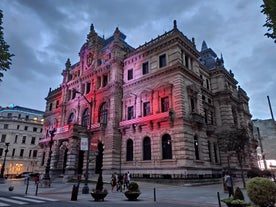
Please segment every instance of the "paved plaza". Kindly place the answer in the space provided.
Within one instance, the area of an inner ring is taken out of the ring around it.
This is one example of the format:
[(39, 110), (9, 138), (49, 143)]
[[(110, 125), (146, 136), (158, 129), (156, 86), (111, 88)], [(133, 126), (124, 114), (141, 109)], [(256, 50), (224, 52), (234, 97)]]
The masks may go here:
[[(218, 199), (218, 192), (221, 199), (229, 196), (223, 190), (222, 184), (217, 184), (197, 186), (172, 185), (168, 184), (160, 184), (144, 182), (138, 182), (139, 186), (140, 186), (141, 194), (139, 198), (139, 202), (150, 203), (155, 202), (159, 202), (171, 204), (189, 204), (193, 206), (198, 206), (215, 207), (219, 206)], [(51, 188), (43, 188), (39, 187), (36, 190), (36, 186), (33, 181), (29, 181), (28, 189), (26, 184), (24, 184), (24, 180), (7, 180), (5, 184), (0, 184), (0, 192), (9, 192), (9, 186), (14, 186), (14, 190), (9, 193), (41, 197), (55, 199), (63, 201), (71, 201), (72, 191), (74, 183), (52, 183)], [(116, 203), (125, 202), (126, 198), (123, 193), (115, 190), (112, 191), (109, 184), (105, 184), (104, 188), (107, 188), (109, 193), (105, 199), (105, 202)], [(71, 202), (85, 203), (93, 201), (93, 199), (90, 194), (82, 194), (82, 188), (84, 184), (81, 182), (79, 189), (77, 200)], [(95, 183), (89, 183), (90, 192), (95, 187)], [(225, 206), (225, 204), (221, 202), (221, 206)]]

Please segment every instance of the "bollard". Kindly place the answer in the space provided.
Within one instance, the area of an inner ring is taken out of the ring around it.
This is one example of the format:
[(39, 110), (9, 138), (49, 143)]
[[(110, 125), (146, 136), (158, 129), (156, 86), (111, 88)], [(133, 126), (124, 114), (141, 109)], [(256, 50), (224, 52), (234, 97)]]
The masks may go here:
[(36, 186), (36, 190), (35, 194), (37, 197), (38, 189), (38, 185), (39, 183), (37, 181)]
[(221, 207), (220, 195), (218, 191), (217, 194), (218, 199), (219, 207)]
[(27, 195), (28, 191), (29, 182), (29, 178), (27, 178), (26, 187), (25, 195)]
[(154, 202), (156, 202), (156, 189), (154, 187)]
[(78, 193), (78, 187), (79, 186), (73, 185), (71, 197), (71, 201), (77, 201)]

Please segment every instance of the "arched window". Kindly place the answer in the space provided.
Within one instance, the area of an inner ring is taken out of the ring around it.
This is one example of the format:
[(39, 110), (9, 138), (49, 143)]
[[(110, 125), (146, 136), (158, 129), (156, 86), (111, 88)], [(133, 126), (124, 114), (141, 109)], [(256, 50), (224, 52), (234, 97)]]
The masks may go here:
[(151, 141), (149, 137), (145, 137), (143, 141), (143, 160), (151, 160)]
[(86, 126), (86, 128), (89, 124), (89, 119), (88, 108), (86, 108), (83, 113), (82, 116), (82, 126)]
[(172, 159), (172, 146), (171, 146), (172, 144), (170, 135), (166, 134), (164, 136), (163, 134), (162, 141), (162, 159)]
[(74, 115), (74, 113), (71, 113), (68, 118), (67, 124), (69, 124), (73, 123)]
[(104, 124), (108, 123), (107, 122), (107, 113), (108, 115), (107, 111), (108, 113), (107, 107), (107, 103), (105, 102), (100, 106), (99, 113), (99, 123)]
[(127, 142), (126, 151), (127, 149), (126, 156), (126, 161), (133, 161), (133, 141), (130, 139), (128, 139)]
[(194, 138), (194, 145), (195, 155), (195, 159), (197, 160), (201, 159), (199, 157), (199, 144), (197, 135), (195, 135)]

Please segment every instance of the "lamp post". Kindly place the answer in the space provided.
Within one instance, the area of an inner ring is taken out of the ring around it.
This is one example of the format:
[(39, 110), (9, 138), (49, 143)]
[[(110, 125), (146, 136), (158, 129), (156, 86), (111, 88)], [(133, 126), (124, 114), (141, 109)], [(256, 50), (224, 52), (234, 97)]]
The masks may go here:
[(89, 163), (90, 151), (91, 134), (91, 126), (92, 110), (92, 100), (90, 101), (80, 92), (75, 89), (74, 88), (73, 92), (76, 93), (80, 94), (85, 100), (89, 105), (89, 116), (88, 137), (88, 145), (87, 156), (86, 163), (85, 176), (85, 180), (84, 185), (82, 189), (82, 194), (87, 194), (89, 193), (88, 180)]
[(4, 178), (5, 165), (6, 161), (6, 157), (9, 150), (8, 149), (10, 143), (5, 143), (6, 148), (5, 151), (4, 159), (3, 164), (1, 170), (0, 179), (3, 180)]
[(56, 130), (55, 128), (49, 132), (50, 134), (49, 149), (49, 153), (47, 161), (45, 170), (45, 174), (43, 178), (45, 185), (46, 187), (46, 184), (49, 188), (51, 184), (50, 179), (50, 167), (52, 152), (52, 146), (54, 141), (53, 140), (54, 135), (55, 135)]

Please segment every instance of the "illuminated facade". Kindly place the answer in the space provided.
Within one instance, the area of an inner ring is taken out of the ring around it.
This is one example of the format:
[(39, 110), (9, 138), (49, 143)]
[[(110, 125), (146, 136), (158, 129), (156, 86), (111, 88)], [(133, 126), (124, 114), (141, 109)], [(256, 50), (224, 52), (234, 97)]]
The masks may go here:
[(37, 157), (38, 153), (39, 147), (38, 143), (42, 136), (43, 126), (43, 116), (44, 112), (36, 110), (18, 106), (12, 106), (0, 108), (0, 159), (0, 167), (2, 167), (5, 151), (6, 150), (5, 143), (9, 143), (7, 156), (6, 159), (5, 170), (4, 175), (8, 175), (13, 176), (23, 172), (35, 172), (39, 171), (39, 166)]
[[(114, 172), (121, 173), (129, 171), (135, 176), (144, 177), (176, 177), (203, 176), (210, 177), (219, 175), (227, 165), (227, 155), (220, 151), (217, 142), (216, 131), (229, 127), (251, 126), (251, 116), (248, 106), (249, 99), (244, 91), (238, 86), (233, 73), (224, 69), (222, 57), (218, 58), (212, 49), (208, 48), (207, 44), (203, 42), (201, 51), (196, 50), (194, 39), (190, 40), (179, 31), (174, 20), (173, 29), (135, 49), (125, 42), (126, 36), (117, 28), (112, 36), (107, 40), (97, 35), (92, 24), (86, 42), (79, 51), (80, 61), (72, 66), (69, 59), (62, 73), (63, 81), (60, 87), (54, 90), (50, 90), (46, 99), (47, 103), (45, 115), (44, 138), (40, 142), (43, 161), (47, 158), (48, 150), (47, 144), (50, 138), (49, 131), (54, 128), (57, 130), (54, 139), (53, 155), (51, 163), (51, 173), (56, 176), (63, 174), (69, 176), (83, 175), (85, 171), (87, 152), (81, 150), (80, 139), (91, 136), (92, 146), (99, 141), (104, 142), (103, 174), (107, 176)], [(89, 166), (89, 176), (94, 175), (95, 165), (95, 154), (91, 150)], [(251, 164), (248, 158), (244, 168), (249, 168)]]

